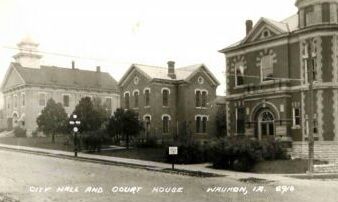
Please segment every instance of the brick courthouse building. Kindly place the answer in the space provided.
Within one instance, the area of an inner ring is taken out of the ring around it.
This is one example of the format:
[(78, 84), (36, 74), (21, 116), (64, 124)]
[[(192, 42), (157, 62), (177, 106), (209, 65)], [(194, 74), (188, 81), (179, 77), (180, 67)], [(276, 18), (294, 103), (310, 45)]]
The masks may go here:
[[(244, 39), (237, 43), (220, 51), (225, 54), (227, 67), (226, 71), (227, 91), (226, 103), (227, 117), (227, 132), (231, 135), (243, 134), (261, 139), (272, 137), (293, 141), (293, 147), (294, 155), (303, 157), (307, 156), (308, 119), (309, 109), (307, 92), (309, 88), (307, 72), (308, 62), (314, 63), (314, 117), (315, 157), (329, 160), (338, 159), (338, 0), (297, 0), (295, 4), (298, 8), (298, 13), (280, 22), (262, 18), (254, 25), (249, 19), (246, 23), (246, 35)], [(311, 46), (312, 53), (308, 53), (308, 46)], [(311, 61), (308, 54), (312, 54)]]
[(215, 133), (215, 110), (218, 108), (214, 102), (216, 98), (216, 89), (219, 83), (212, 73), (208, 69), (205, 65), (201, 64), (184, 67), (176, 68), (174, 61), (168, 61), (168, 68), (137, 64), (133, 64), (127, 71), (122, 78), (119, 83), (121, 94), (121, 107), (134, 110), (139, 114), (139, 118), (145, 122), (145, 135), (155, 137), (159, 140), (172, 140), (173, 136), (181, 134), (186, 132), (201, 140), (207, 138)]

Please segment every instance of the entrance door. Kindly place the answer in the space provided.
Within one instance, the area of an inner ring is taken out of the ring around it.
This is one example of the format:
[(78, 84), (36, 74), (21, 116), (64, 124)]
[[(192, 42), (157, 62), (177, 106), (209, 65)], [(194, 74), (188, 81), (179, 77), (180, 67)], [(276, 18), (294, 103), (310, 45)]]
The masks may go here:
[(259, 140), (263, 139), (270, 136), (274, 136), (275, 132), (274, 119), (273, 114), (269, 111), (265, 111), (261, 112), (258, 118), (258, 136)]

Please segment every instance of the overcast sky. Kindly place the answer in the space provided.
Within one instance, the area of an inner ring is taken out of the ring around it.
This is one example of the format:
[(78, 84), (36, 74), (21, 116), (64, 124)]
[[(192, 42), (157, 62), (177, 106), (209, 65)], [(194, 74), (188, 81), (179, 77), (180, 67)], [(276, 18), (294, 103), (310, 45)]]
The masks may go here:
[(261, 16), (276, 20), (282, 20), (296, 13), (295, 0), (204, 0), (115, 0), (0, 0), (0, 79), (1, 82), (16, 50), (7, 49), (3, 47), (14, 47), (24, 36), (29, 35), (40, 44), (39, 50), (69, 55), (79, 56), (82, 58), (62, 57), (45, 53), (42, 63), (48, 65), (70, 67), (71, 61), (75, 60), (77, 68), (95, 70), (95, 66), (101, 66), (102, 71), (109, 72), (118, 81), (132, 63), (166, 66), (167, 60), (175, 60), (177, 67), (200, 63), (204, 63), (216, 76), (222, 85), (217, 89), (217, 95), (224, 95), (225, 86), (224, 81), (225, 61), (224, 56), (217, 51), (243, 38), (245, 34), (245, 20), (251, 19), (256, 23)]

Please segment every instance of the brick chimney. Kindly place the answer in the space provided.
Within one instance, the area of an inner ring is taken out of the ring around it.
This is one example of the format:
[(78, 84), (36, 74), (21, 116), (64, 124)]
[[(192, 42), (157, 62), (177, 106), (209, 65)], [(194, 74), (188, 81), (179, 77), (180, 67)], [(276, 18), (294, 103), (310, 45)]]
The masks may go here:
[(176, 79), (175, 68), (175, 62), (173, 61), (169, 61), (167, 62), (168, 66), (168, 76), (172, 79)]
[(253, 21), (251, 20), (246, 20), (246, 34), (247, 36), (252, 29), (253, 27)]
[(96, 66), (96, 72), (99, 72), (97, 73), (101, 72), (101, 70), (100, 66)]

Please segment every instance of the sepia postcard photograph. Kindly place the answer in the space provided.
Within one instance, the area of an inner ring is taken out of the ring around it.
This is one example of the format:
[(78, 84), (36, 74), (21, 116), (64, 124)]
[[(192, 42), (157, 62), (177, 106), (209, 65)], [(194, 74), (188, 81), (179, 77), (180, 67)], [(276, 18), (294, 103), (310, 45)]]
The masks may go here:
[(338, 0), (159, 0), (0, 0), (0, 202), (214, 202), (337, 202), (338, 195)]

